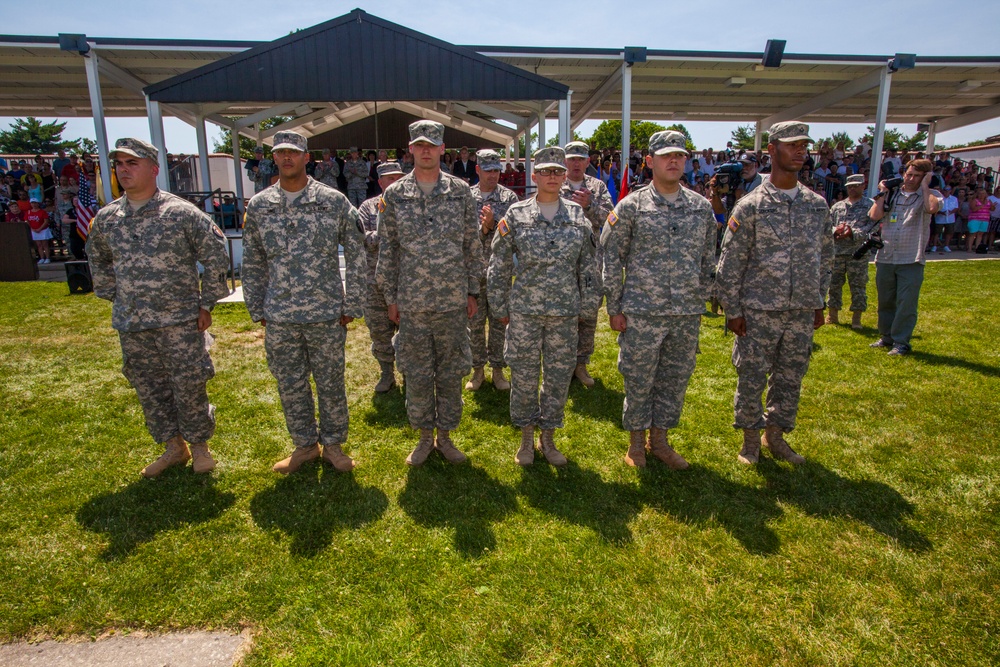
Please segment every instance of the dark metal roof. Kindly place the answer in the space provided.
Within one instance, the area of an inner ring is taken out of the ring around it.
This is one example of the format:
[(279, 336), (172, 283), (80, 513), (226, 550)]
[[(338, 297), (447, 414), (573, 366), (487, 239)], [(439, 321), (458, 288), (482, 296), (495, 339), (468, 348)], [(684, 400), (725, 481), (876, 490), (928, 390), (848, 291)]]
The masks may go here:
[[(395, 109), (377, 113), (377, 133), (375, 115), (308, 138), (309, 150), (319, 150), (324, 148), (341, 149), (350, 146), (359, 146), (366, 150), (375, 147), (389, 149), (405, 147), (409, 142), (408, 126), (420, 117)], [(445, 127), (444, 143), (450, 149), (465, 146), (475, 149), (500, 147), (500, 144), (472, 134)]]
[(145, 88), (151, 100), (170, 103), (196, 103), (229, 101), (280, 102), (338, 101), (343, 102), (410, 100), (553, 100), (566, 98), (568, 86), (370, 15), (358, 8), (346, 15), (259, 46)]

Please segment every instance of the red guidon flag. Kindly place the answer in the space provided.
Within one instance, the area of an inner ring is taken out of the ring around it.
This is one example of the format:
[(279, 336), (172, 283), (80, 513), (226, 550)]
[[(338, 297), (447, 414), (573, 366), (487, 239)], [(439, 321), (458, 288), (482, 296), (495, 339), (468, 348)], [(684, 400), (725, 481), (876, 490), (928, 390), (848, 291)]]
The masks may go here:
[(622, 171), (622, 175), (621, 182), (619, 190), (619, 195), (618, 197), (619, 201), (623, 198), (629, 193), (628, 178), (628, 167), (624, 166)]

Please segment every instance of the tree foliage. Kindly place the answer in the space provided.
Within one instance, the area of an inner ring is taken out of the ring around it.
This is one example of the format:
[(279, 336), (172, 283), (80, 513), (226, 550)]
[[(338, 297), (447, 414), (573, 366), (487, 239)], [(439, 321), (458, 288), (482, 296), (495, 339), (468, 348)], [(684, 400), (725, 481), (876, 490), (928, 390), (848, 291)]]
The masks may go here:
[[(924, 151), (927, 134), (925, 131), (919, 131), (912, 135), (906, 135), (896, 128), (891, 128), (887, 127), (884, 133), (883, 150), (912, 151)], [(867, 126), (867, 135), (875, 136), (875, 126)]]
[[(731, 139), (735, 148), (747, 150), (754, 149), (756, 132), (754, 124), (738, 126), (731, 134)], [(766, 146), (768, 142), (769, 136), (768, 132), (763, 132), (762, 137), (761, 145)]]
[[(614, 150), (620, 149), (622, 128), (621, 120), (604, 120), (595, 130), (593, 134), (587, 141), (598, 150), (602, 150), (606, 148)], [(630, 121), (630, 143), (639, 147), (645, 147), (648, 143), (650, 137), (657, 132), (669, 129), (658, 123), (647, 121)], [(687, 136), (690, 144), (690, 135), (684, 130)], [(694, 149), (691, 144), (689, 149)]]
[(832, 137), (818, 139), (817, 144), (824, 142), (828, 142), (831, 147), (835, 148), (839, 143), (843, 142), (845, 150), (853, 148), (855, 141), (844, 131), (833, 132)]
[[(558, 133), (557, 133), (546, 142), (546, 146), (563, 146)], [(572, 133), (572, 141), (585, 141), (587, 140), (574, 130)]]
[(0, 131), (0, 152), (19, 154), (49, 154), (54, 153), (61, 149), (79, 149), (79, 141), (66, 141), (62, 139), (62, 133), (65, 129), (67, 123), (55, 121), (43, 123), (36, 118), (30, 116), (26, 118), (15, 118), (9, 129)]
[[(232, 154), (232, 142), (231, 131), (227, 128), (222, 128), (220, 137), (212, 143), (214, 152), (219, 153)], [(242, 159), (247, 160), (254, 158), (254, 150), (257, 145), (254, 139), (240, 135), (239, 139), (240, 155)], [(260, 121), (259, 125), (261, 130), (266, 130), (286, 122), (291, 119), (281, 116), (277, 116)], [(271, 158), (271, 147), (264, 144), (263, 148), (265, 157)]]

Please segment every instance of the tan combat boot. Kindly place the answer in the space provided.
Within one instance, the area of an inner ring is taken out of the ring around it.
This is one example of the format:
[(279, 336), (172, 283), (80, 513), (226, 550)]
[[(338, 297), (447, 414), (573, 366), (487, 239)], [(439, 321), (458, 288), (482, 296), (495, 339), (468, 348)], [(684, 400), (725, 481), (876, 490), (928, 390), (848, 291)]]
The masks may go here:
[(339, 472), (349, 472), (356, 466), (355, 461), (343, 452), (341, 448), (338, 444), (323, 445), (323, 451), (322, 456), (323, 460), (329, 463)]
[(638, 431), (630, 431), (630, 441), (629, 448), (624, 458), (625, 462), (629, 465), (635, 467), (645, 467), (646, 463), (646, 455), (645, 451), (646, 443), (646, 430), (640, 430)]
[(854, 311), (852, 315), (852, 319), (851, 328), (855, 330), (860, 330), (863, 328), (862, 323), (862, 311)]
[(557, 449), (554, 443), (554, 429), (542, 429), (540, 435), (538, 445), (539, 450), (544, 456), (548, 463), (554, 466), (559, 467), (566, 465), (568, 461), (566, 457)]
[(192, 468), (194, 473), (199, 474), (210, 472), (216, 468), (216, 463), (206, 443), (193, 443), (189, 445), (192, 458)]
[(484, 368), (483, 366), (478, 366), (473, 369), (473, 375), (465, 385), (465, 389), (471, 391), (477, 391), (481, 386), (485, 379)]
[(153, 478), (160, 474), (169, 467), (176, 465), (182, 465), (191, 459), (191, 454), (186, 443), (179, 434), (166, 441), (164, 453), (152, 463), (145, 467), (141, 472), (144, 477)]
[(834, 308), (829, 308), (825, 323), (834, 325), (839, 324), (839, 310)]
[(456, 465), (464, 463), (467, 459), (466, 455), (455, 447), (454, 444), (450, 438), (449, 431), (438, 428), (435, 447), (442, 456), (449, 462)]
[(278, 462), (273, 466), (272, 470), (280, 474), (289, 474), (297, 471), (303, 464), (321, 457), (320, 445), (317, 443), (311, 446), (301, 447), (296, 447), (292, 454), (288, 457)]
[(758, 463), (761, 444), (761, 437), (759, 429), (743, 429), (743, 446), (738, 456), (738, 461), (747, 465), (752, 465)]
[(521, 441), (520, 446), (514, 458), (516, 463), (521, 466), (528, 466), (532, 464), (534, 460), (534, 426), (526, 426), (521, 428)]
[(492, 367), (492, 383), (497, 390), (504, 391), (510, 390), (511, 386), (504, 376), (502, 368)]
[(666, 429), (661, 429), (653, 427), (649, 432), (649, 440), (648, 445), (649, 453), (651, 454), (673, 470), (686, 470), (689, 466), (688, 462), (668, 444)]
[(594, 386), (595, 382), (588, 372), (586, 364), (578, 363), (574, 372), (574, 377), (580, 381), (585, 387), (590, 388)]
[(762, 443), (769, 451), (774, 458), (784, 460), (794, 464), (801, 464), (805, 462), (805, 458), (793, 451), (784, 439), (782, 429), (778, 426), (772, 425), (768, 425), (765, 429), (764, 435), (762, 439)]
[(411, 466), (419, 466), (423, 464), (434, 448), (434, 436), (433, 429), (422, 429), (420, 431), (420, 437), (417, 445), (407, 458), (406, 463)]
[(396, 386), (394, 371), (394, 364), (391, 362), (379, 362), (381, 370), (381, 376), (374, 389), (375, 393), (387, 393)]

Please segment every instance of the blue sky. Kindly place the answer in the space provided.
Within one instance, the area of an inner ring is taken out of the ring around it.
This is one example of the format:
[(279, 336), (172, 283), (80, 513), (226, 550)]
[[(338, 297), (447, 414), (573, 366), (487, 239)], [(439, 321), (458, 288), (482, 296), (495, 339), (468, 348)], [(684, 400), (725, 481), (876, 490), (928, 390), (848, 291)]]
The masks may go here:
[[(760, 51), (768, 38), (787, 39), (786, 53), (862, 54), (908, 52), (926, 55), (994, 56), (1000, 51), (996, 28), (1000, 23), (1000, 2), (977, 3), (974, 13), (954, 11), (939, 2), (916, 0), (904, 4), (885, 2), (814, 4), (788, 1), (741, 3), (691, 2), (607, 2), (479, 3), (438, 1), (318, 2), (277, 3), (245, 2), (214, 3), (189, 0), (123, 3), (104, 0), (52, 0), (39, 12), (25, 12), (24, 6), (8, 0), (0, 4), (0, 33), (50, 35), (67, 32), (109, 37), (270, 40), (341, 15), (359, 6), (367, 12), (452, 43), (530, 46), (583, 46), (612, 49), (632, 45), (663, 49)], [(687, 126), (697, 147), (722, 147), (737, 124), (688, 122)], [(1000, 133), (1000, 118), (938, 135), (937, 143), (962, 143)], [(168, 148), (173, 152), (196, 153), (194, 128), (174, 119), (165, 119)], [(146, 119), (108, 119), (108, 135), (149, 137)], [(88, 118), (67, 119), (66, 137), (94, 136), (93, 121)], [(865, 127), (820, 125), (814, 127), (813, 136), (828, 136), (839, 128), (857, 138)], [(597, 123), (588, 121), (579, 132), (588, 137)], [(546, 137), (556, 133), (555, 121), (548, 122)], [(912, 134), (916, 126), (901, 126), (903, 133)], [(0, 128), (5, 128), (12, 119), (0, 117)]]

